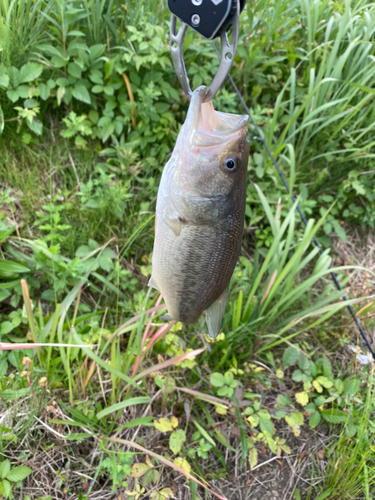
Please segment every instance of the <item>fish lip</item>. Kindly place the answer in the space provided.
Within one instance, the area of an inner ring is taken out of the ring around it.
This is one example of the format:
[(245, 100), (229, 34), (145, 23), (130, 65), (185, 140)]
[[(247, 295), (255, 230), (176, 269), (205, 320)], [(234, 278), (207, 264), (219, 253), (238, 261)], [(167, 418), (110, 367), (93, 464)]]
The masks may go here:
[(207, 87), (202, 85), (193, 91), (187, 115), (184, 126), (186, 127), (189, 132), (188, 134), (190, 143), (193, 143), (193, 138), (198, 128), (199, 120), (203, 98), (204, 98), (207, 92)]
[(203, 100), (207, 93), (207, 87), (200, 85), (192, 94), (191, 100), (184, 126), (187, 132), (189, 147), (207, 147), (222, 143), (224, 141), (228, 143), (248, 135), (248, 125), (249, 117), (246, 115), (242, 115), (218, 112), (212, 108), (216, 122), (214, 130), (206, 130), (200, 126), (200, 119), (202, 112), (202, 108)]

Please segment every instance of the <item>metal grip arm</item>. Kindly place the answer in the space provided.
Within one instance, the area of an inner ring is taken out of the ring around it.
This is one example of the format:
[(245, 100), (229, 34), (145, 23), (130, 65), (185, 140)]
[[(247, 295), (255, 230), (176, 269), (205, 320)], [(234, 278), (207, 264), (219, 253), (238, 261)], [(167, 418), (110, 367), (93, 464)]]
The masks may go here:
[[(235, 13), (225, 28), (220, 35), (221, 41), (221, 56), (219, 68), (208, 90), (203, 102), (208, 102), (214, 97), (223, 84), (229, 73), (233, 63), (236, 51), (238, 38), (239, 17), (240, 9), (239, 0), (235, 0), (236, 4)], [(177, 33), (177, 18), (173, 14), (171, 19), (170, 40), (170, 47), (172, 60), (177, 76), (186, 95), (190, 98), (192, 94), (186, 69), (183, 57), (183, 43), (187, 28), (187, 24), (183, 23)], [(232, 44), (229, 43), (228, 32), (232, 26)]]

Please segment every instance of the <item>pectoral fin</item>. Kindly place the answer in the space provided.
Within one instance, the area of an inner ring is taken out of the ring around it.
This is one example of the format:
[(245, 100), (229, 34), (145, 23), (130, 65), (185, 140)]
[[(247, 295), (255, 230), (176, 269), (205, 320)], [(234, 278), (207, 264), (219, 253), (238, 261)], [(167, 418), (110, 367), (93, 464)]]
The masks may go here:
[(206, 321), (210, 338), (216, 338), (219, 333), (225, 309), (229, 291), (229, 284), (220, 297), (206, 310)]
[(168, 226), (173, 231), (176, 236), (179, 236), (181, 232), (182, 225), (186, 222), (183, 218), (179, 217), (177, 218), (168, 218), (164, 219), (164, 221)]

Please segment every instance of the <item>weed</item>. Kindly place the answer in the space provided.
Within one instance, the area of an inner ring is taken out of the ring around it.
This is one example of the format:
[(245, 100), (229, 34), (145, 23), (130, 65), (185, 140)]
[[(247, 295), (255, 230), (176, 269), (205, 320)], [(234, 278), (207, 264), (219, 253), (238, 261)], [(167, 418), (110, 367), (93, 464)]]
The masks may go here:
[(23, 480), (32, 473), (32, 469), (28, 467), (24, 466), (20, 466), (12, 467), (10, 462), (7, 458), (0, 463), (0, 494), (6, 499), (14, 499), (13, 490), (18, 488)]

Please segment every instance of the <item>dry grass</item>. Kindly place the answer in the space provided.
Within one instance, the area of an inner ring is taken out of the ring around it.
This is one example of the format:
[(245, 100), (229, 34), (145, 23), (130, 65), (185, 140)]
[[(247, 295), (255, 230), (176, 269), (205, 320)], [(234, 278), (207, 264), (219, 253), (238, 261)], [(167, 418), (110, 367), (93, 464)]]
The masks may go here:
[[(30, 396), (3, 408), (0, 418), (1, 425), (10, 426), (18, 437), (18, 443), (9, 446), (4, 454), (14, 464), (22, 463), (33, 469), (33, 474), (23, 482), (23, 490), (17, 491), (16, 498), (23, 499), (26, 494), (33, 500), (43, 496), (50, 496), (55, 500), (77, 500), (80, 493), (91, 500), (103, 499), (118, 500), (129, 498), (121, 486), (116, 492), (112, 492), (112, 482), (105, 471), (97, 471), (104, 454), (98, 437), (86, 438), (79, 442), (66, 441), (62, 436), (69, 434), (68, 427), (50, 422), (52, 418), (69, 421), (68, 417), (56, 402), (52, 410), (50, 404), (44, 404), (42, 414), (35, 407)], [(294, 492), (297, 487), (305, 499), (309, 490), (321, 483), (324, 473), (325, 461), (318, 458), (318, 451), (327, 448), (329, 438), (325, 428), (321, 428), (320, 432), (315, 432), (304, 425), (302, 435), (298, 439), (293, 436), (287, 425), (278, 425), (278, 435), (287, 439), (292, 451), (291, 456), (273, 457), (265, 450), (255, 469), (251, 472), (247, 461), (241, 466), (240, 451), (235, 454), (218, 445), (218, 447), (226, 460), (227, 477), (218, 479), (211, 479), (222, 466), (213, 454), (199, 464), (204, 468), (205, 478), (210, 482), (212, 489), (223, 495), (229, 500), (290, 500), (294, 498)], [(129, 441), (140, 440), (145, 447), (162, 454), (167, 444), (165, 436), (151, 428), (139, 427), (116, 432), (115, 436)], [(162, 466), (158, 489), (169, 487), (174, 491), (176, 500), (188, 500), (192, 497), (184, 476)], [(135, 418), (146, 415), (160, 416), (150, 411), (161, 410), (162, 391), (158, 391), (151, 406), (129, 408), (121, 417), (119, 426)], [(235, 429), (228, 426), (226, 430), (231, 444), (235, 449), (240, 450), (240, 443)], [(117, 451), (135, 451), (119, 445)], [(144, 462), (144, 456), (138, 455), (133, 461)], [(200, 499), (206, 498), (202, 488), (198, 491)], [(129, 489), (134, 489), (134, 479), (129, 479)], [(73, 432), (85, 432), (85, 430), (75, 428)], [(111, 448), (107, 442), (106, 447)]]

